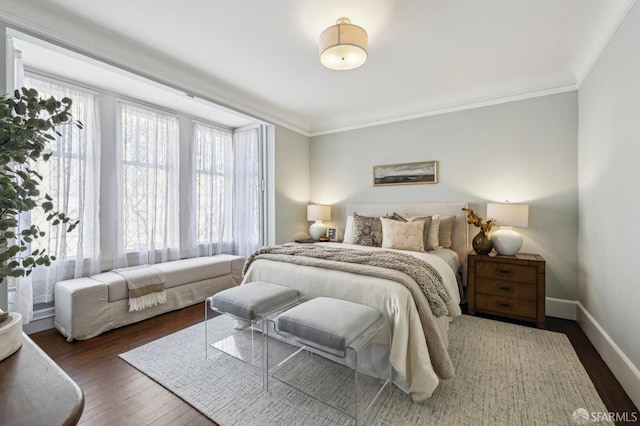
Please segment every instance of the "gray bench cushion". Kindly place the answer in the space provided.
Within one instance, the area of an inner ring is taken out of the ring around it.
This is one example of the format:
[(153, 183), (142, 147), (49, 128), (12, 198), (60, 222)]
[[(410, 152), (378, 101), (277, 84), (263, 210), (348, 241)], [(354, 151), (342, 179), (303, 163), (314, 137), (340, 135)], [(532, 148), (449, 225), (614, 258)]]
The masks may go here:
[(298, 291), (290, 288), (270, 283), (260, 281), (256, 281), (222, 291), (211, 297), (211, 306), (218, 310), (249, 321), (254, 320), (258, 316), (268, 312), (279, 306), (293, 301), (299, 297)]
[(279, 329), (307, 341), (339, 351), (344, 352), (348, 346), (380, 317), (380, 313), (374, 308), (345, 300), (323, 297), (319, 297), (303, 303), (289, 310), (278, 316), (277, 323)]

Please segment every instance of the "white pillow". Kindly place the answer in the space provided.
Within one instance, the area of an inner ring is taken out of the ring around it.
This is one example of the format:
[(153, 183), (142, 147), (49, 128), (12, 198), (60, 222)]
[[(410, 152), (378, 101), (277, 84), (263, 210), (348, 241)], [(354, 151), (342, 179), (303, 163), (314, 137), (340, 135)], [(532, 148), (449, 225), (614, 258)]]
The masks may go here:
[(344, 234), (343, 239), (343, 243), (352, 243), (353, 237), (353, 216), (351, 215), (347, 217)]
[(388, 248), (402, 250), (406, 250), (424, 252), (424, 221), (408, 222), (401, 222), (396, 220), (384, 218), (380, 218), (382, 225), (383, 238), (382, 239), (382, 248)]
[(424, 221), (423, 239), (425, 250), (428, 245), (428, 237), (430, 226), (432, 220), (432, 216), (426, 216), (420, 215), (416, 216), (408, 215), (403, 215), (405, 216), (400, 216), (404, 221), (413, 222), (420, 220), (420, 221)]
[[(431, 216), (431, 220), (427, 236), (426, 247), (424, 247), (424, 251), (433, 250), (439, 249), (439, 240), (440, 216), (438, 215)], [(410, 222), (425, 217), (423, 214), (422, 216), (408, 215), (404, 214), (403, 217)]]

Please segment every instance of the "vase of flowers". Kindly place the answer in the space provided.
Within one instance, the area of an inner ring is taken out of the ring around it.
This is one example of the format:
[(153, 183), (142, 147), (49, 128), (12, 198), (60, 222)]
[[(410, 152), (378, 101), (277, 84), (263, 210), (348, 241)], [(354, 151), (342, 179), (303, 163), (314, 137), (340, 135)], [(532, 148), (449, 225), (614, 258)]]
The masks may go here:
[(485, 222), (483, 218), (479, 216), (471, 209), (467, 208), (461, 209), (467, 212), (467, 223), (472, 224), (480, 229), (479, 233), (472, 239), (472, 246), (475, 252), (480, 255), (486, 255), (490, 253), (493, 248), (493, 246), (489, 233), (496, 220), (492, 219), (489, 219)]

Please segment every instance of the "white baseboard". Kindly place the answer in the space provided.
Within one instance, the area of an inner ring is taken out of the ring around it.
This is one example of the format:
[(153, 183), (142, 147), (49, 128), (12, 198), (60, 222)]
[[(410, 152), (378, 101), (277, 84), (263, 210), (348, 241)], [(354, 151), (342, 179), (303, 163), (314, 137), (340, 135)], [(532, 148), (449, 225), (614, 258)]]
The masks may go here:
[(546, 316), (548, 316), (565, 319), (572, 320), (576, 321), (577, 315), (577, 302), (571, 300), (559, 299), (547, 297), (546, 299), (545, 310)]
[(640, 371), (631, 361), (585, 308), (582, 304), (577, 302), (578, 314), (577, 321), (584, 332), (604, 361), (613, 373), (635, 405), (640, 408)]
[(23, 326), (23, 331), (27, 334), (31, 334), (50, 329), (55, 328), (55, 307), (45, 309), (34, 312), (34, 316), (33, 320), (29, 322), (29, 324)]

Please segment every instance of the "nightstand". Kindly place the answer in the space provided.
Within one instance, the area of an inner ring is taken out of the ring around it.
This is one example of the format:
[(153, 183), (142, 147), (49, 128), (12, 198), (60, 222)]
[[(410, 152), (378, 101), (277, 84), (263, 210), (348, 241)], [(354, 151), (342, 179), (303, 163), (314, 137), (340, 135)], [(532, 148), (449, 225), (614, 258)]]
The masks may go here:
[[(295, 243), (312, 244), (320, 242), (332, 242), (330, 241), (317, 241), (311, 238), (307, 239), (300, 239), (294, 240)], [(332, 241), (335, 242), (339, 242), (337, 241)]]
[(308, 244), (312, 244), (317, 242), (319, 242), (311, 238), (306, 238), (308, 239), (298, 239), (293, 242), (297, 243)]
[(468, 313), (474, 315), (478, 312), (520, 320), (534, 322), (540, 328), (545, 328), (545, 260), (537, 254), (529, 254), (519, 253), (513, 256), (489, 255), (478, 255), (471, 252), (468, 257)]

